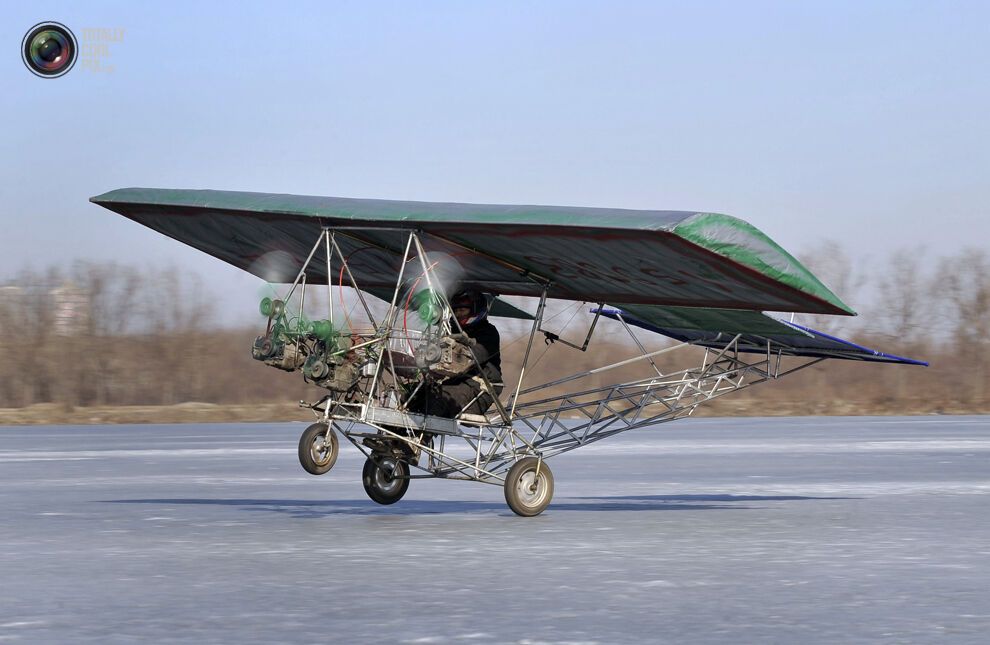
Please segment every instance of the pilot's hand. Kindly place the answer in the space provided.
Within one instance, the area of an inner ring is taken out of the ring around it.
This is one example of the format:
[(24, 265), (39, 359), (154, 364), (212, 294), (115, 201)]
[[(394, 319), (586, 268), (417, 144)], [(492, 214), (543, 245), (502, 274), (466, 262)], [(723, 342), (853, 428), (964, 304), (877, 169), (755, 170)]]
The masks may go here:
[(450, 337), (457, 342), (461, 344), (472, 348), (477, 345), (477, 341), (473, 338), (464, 333), (453, 333)]

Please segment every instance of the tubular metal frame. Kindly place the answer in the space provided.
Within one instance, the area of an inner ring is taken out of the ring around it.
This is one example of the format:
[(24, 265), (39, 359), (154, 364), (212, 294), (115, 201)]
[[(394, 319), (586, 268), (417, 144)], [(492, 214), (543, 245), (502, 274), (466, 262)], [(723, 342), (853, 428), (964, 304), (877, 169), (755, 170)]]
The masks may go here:
[[(717, 348), (705, 347), (701, 365), (664, 375), (653, 358), (692, 346), (685, 342), (649, 353), (620, 315), (619, 320), (640, 351), (635, 357), (523, 389), (537, 332), (542, 333), (549, 282), (522, 270), (522, 277), (543, 287), (517, 381), (505, 401), (495, 398), (493, 410), (486, 415), (460, 414), (455, 420), (404, 411), (398, 372), (389, 347), (400, 341), (410, 342), (410, 333), (397, 324), (407, 264), (417, 259), (428, 287), (433, 288), (429, 258), (422, 239), (431, 235), (414, 229), (388, 229), (406, 234), (405, 248), (388, 312), (380, 323), (375, 320), (336, 240), (337, 229), (324, 228), (290, 289), (290, 295), (299, 287), (305, 297), (306, 271), (321, 245), (325, 247), (329, 288), (332, 294), (332, 263), (338, 260), (374, 328), (372, 338), (350, 349), (363, 348), (374, 360), (374, 371), (363, 401), (336, 400), (330, 393), (314, 404), (302, 403), (375, 462), (383, 449), (401, 449), (410, 466), (423, 474), (409, 474), (409, 478), (438, 477), (502, 485), (509, 468), (522, 457), (534, 456), (542, 460), (626, 431), (690, 416), (700, 405), (745, 388), (782, 377), (820, 362), (825, 359), (789, 357), (768, 340), (765, 355), (739, 352), (740, 335), (728, 338)], [(558, 388), (597, 374), (645, 360), (656, 374), (647, 378), (558, 394), (531, 401), (524, 398), (544, 389)], [(587, 348), (595, 329), (596, 317), (583, 344), (562, 343), (582, 351)], [(447, 295), (435, 288), (445, 312), (451, 311)], [(494, 392), (492, 384), (481, 374), (485, 389)], [(352, 227), (339, 229), (341, 235), (349, 236)]]

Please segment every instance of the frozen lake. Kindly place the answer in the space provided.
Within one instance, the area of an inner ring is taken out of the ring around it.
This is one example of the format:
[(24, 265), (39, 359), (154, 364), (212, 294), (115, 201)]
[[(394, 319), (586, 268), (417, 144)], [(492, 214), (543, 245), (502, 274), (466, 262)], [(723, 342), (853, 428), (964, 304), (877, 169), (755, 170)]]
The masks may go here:
[(852, 643), (987, 643), (990, 636), (990, 417), (696, 419), (621, 435), (551, 460), (557, 490), (551, 507), (538, 518), (517, 518), (505, 505), (501, 488), (465, 482), (413, 481), (405, 500), (386, 508), (367, 500), (359, 479), (363, 458), (347, 444), (334, 470), (320, 478), (307, 475), (296, 462), (296, 440), (306, 424), (36, 427), (0, 428), (0, 642), (49, 643), (380, 643)]

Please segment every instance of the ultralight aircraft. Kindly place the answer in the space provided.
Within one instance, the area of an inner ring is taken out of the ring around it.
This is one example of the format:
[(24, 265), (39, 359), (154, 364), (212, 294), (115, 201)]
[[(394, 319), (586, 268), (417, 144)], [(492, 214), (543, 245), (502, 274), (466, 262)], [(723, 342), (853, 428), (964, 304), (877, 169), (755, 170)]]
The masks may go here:
[[(301, 434), (299, 462), (311, 474), (324, 474), (335, 464), (341, 436), (366, 455), (362, 484), (371, 499), (381, 504), (393, 504), (404, 496), (412, 479), (430, 477), (476, 481), (503, 486), (507, 506), (521, 516), (536, 516), (550, 504), (555, 483), (547, 459), (616, 434), (686, 417), (701, 404), (759, 383), (774, 380), (828, 359), (919, 365), (928, 363), (872, 350), (763, 312), (856, 315), (810, 271), (757, 228), (739, 219), (715, 213), (594, 208), (433, 203), (220, 191), (125, 188), (92, 197), (90, 201), (287, 289), (282, 297), (265, 297), (260, 305), (267, 327), (251, 348), (254, 358), (285, 371), (301, 371), (306, 380), (328, 391), (318, 402), (306, 403), (318, 419)], [(427, 379), (440, 382), (479, 366), (452, 312), (449, 298), (467, 285), (490, 298), (490, 315), (531, 320), (519, 376), (510, 383), (492, 383), (482, 374), (484, 392), (502, 392), (484, 414), (461, 413), (450, 419), (407, 410), (409, 400)], [(578, 351), (586, 351), (602, 317), (617, 321), (639, 349), (638, 355), (541, 384), (526, 381), (536, 338)], [(593, 316), (582, 343), (570, 342), (546, 326), (548, 298), (590, 303)], [(674, 372), (660, 370), (657, 358), (690, 345), (705, 348), (700, 363)], [(590, 378), (635, 363), (649, 367), (647, 377), (604, 385), (588, 385)], [(307, 288), (327, 290), (327, 317), (316, 320), (305, 311)], [(636, 326), (680, 342), (649, 352), (633, 331)], [(366, 329), (354, 326), (344, 302), (344, 289), (353, 289), (367, 322)], [(532, 296), (536, 311), (526, 312), (500, 296)], [(370, 297), (388, 302), (386, 313), (375, 316)]]

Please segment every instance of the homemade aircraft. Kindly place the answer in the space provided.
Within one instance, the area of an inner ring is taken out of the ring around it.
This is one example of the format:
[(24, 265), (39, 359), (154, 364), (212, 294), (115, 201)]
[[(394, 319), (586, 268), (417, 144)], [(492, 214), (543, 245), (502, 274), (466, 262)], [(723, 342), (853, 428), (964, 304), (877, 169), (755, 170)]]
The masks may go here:
[[(319, 419), (301, 434), (299, 461), (313, 475), (329, 471), (338, 457), (338, 433), (366, 455), (362, 483), (371, 499), (384, 505), (399, 501), (414, 478), (433, 477), (501, 484), (509, 507), (520, 516), (539, 515), (551, 501), (554, 485), (548, 458), (619, 433), (688, 416), (703, 403), (762, 382), (777, 379), (830, 358), (918, 365), (927, 363), (878, 352), (770, 315), (763, 311), (856, 315), (804, 266), (755, 227), (739, 219), (715, 213), (412, 202), (217, 191), (126, 188), (93, 197), (91, 201), (273, 283), (288, 285), (284, 296), (263, 299), (261, 308), (268, 325), (251, 350), (255, 358), (280, 369), (297, 372), (329, 393), (309, 406)], [(452, 316), (449, 299), (465, 285), (492, 295), (491, 315), (532, 320), (521, 367), (513, 383), (491, 383), (482, 373), (483, 392), (503, 392), (484, 415), (462, 413), (452, 419), (413, 413), (406, 405), (426, 380), (441, 381), (476, 367), (476, 356)], [(617, 320), (639, 350), (636, 356), (545, 383), (531, 384), (526, 379), (538, 333), (556, 345), (586, 351), (601, 318)], [(593, 316), (582, 343), (569, 342), (545, 327), (548, 298), (591, 303)], [(671, 373), (658, 368), (656, 357), (690, 346), (705, 348), (699, 364)], [(644, 379), (588, 387), (586, 378), (637, 362), (651, 371)], [(329, 298), (327, 318), (311, 320), (305, 311), (306, 292), (324, 284)], [(648, 352), (630, 328), (638, 327), (679, 340), (679, 344)], [(368, 327), (352, 329), (343, 288), (353, 288)], [(497, 297), (506, 295), (538, 298), (534, 312), (526, 312)], [(367, 295), (389, 302), (385, 315), (374, 316)]]

